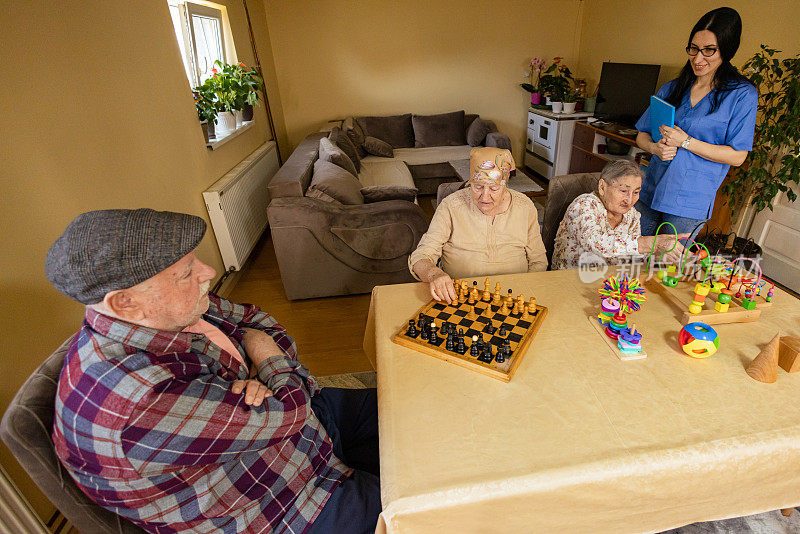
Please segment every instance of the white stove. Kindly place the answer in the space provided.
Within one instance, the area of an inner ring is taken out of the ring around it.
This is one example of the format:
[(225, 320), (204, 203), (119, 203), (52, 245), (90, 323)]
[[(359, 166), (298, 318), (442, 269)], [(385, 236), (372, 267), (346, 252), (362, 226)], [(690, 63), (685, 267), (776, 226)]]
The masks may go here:
[(576, 121), (591, 117), (593, 113), (581, 112), (567, 114), (535, 109), (529, 109), (528, 116), (526, 151), (524, 161), (525, 166), (548, 180), (552, 177), (568, 173), (573, 133)]

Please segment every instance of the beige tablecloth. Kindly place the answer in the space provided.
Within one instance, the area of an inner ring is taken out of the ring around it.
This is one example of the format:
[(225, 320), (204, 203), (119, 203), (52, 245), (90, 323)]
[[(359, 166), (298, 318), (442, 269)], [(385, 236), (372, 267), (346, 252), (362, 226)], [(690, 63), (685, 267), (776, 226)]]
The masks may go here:
[(548, 306), (550, 313), (510, 383), (505, 383), (391, 343), (391, 337), (430, 297), (423, 283), (376, 287), (373, 293), (364, 346), (377, 368), (381, 451), (381, 485), (383, 512), (377, 531), (393, 533), (540, 532), (654, 532), (694, 522), (756, 513), (800, 504), (800, 373), (789, 374), (779, 369), (777, 383), (764, 385), (745, 374), (745, 366), (775, 334), (800, 335), (800, 301), (780, 291), (758, 322), (714, 326), (722, 339), (719, 352), (705, 360), (690, 359), (677, 349), (678, 313), (654, 293), (634, 319), (644, 338), (647, 359), (620, 362), (586, 319), (598, 311), (597, 283), (582, 284), (575, 270), (495, 277), (502, 285)]

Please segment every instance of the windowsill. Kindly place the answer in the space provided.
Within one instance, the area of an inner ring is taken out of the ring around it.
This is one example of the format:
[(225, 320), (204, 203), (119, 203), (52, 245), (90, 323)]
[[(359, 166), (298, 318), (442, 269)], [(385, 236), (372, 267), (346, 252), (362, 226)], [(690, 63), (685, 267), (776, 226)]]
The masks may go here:
[(208, 142), (206, 145), (208, 149), (213, 150), (223, 145), (232, 139), (238, 136), (252, 127), (255, 121), (251, 120), (245, 122), (239, 127), (233, 131), (223, 136), (218, 136)]

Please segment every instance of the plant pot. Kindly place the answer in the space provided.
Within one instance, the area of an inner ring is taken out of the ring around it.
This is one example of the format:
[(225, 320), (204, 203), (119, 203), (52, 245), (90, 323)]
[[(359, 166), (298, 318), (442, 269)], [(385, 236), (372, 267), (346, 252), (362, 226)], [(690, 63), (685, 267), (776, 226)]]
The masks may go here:
[(224, 111), (217, 114), (217, 122), (216, 133), (220, 136), (227, 135), (235, 131), (236, 127), (236, 119), (233, 113), (229, 111)]
[(561, 102), (555, 102), (551, 101), (550, 104), (552, 108), (553, 113), (562, 113), (564, 104)]
[(253, 106), (249, 104), (245, 104), (242, 111), (243, 113), (243, 121), (249, 121), (253, 120), (254, 113)]
[(587, 112), (593, 113), (595, 111), (596, 101), (596, 97), (588, 97), (585, 99), (584, 106), (584, 110)]
[(551, 99), (549, 95), (548, 94), (545, 98), (545, 105), (551, 105)]
[(242, 126), (243, 122), (243, 111), (241, 110), (234, 110), (233, 112), (235, 119), (235, 127), (238, 128)]
[(541, 105), (541, 97), (542, 97), (541, 93), (535, 92), (537, 93), (531, 93), (531, 104), (534, 105)]
[(566, 113), (574, 113), (576, 108), (576, 102), (566, 102), (564, 103), (563, 104), (563, 112)]

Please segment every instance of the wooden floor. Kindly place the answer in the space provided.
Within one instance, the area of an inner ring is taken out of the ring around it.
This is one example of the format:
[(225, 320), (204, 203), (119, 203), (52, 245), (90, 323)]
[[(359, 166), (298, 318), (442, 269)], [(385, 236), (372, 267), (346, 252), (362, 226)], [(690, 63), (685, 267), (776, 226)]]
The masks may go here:
[(297, 343), (299, 360), (310, 369), (311, 373), (318, 376), (373, 370), (363, 351), (362, 345), (370, 299), (370, 294), (291, 301), (286, 299), (272, 242), (268, 231), (256, 246), (238, 281), (227, 297), (234, 302), (252, 303), (274, 316), (287, 330)]

